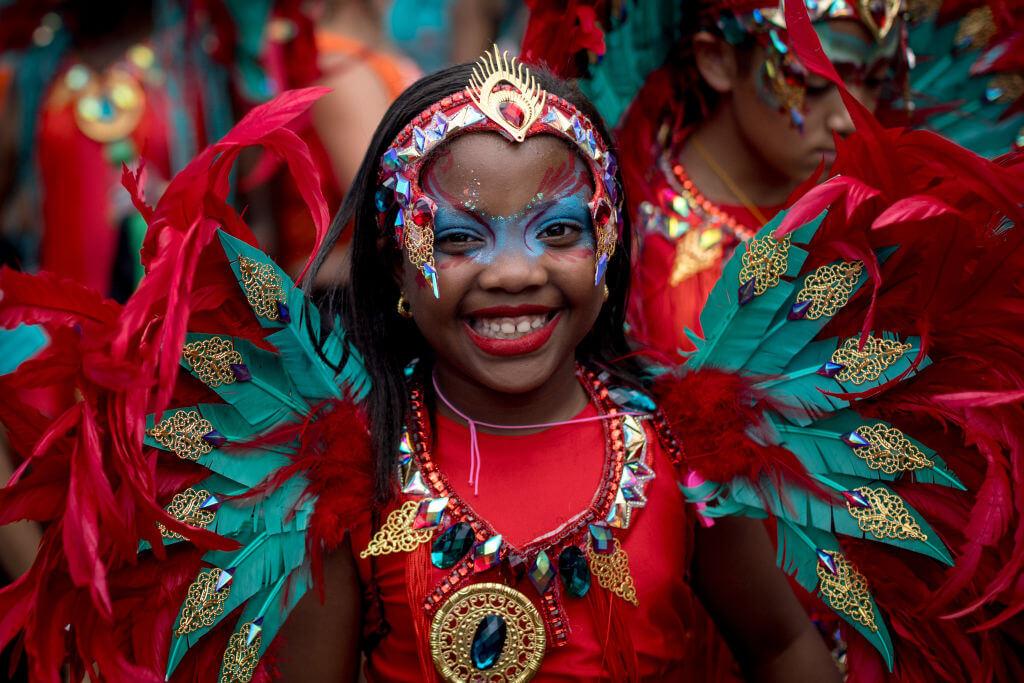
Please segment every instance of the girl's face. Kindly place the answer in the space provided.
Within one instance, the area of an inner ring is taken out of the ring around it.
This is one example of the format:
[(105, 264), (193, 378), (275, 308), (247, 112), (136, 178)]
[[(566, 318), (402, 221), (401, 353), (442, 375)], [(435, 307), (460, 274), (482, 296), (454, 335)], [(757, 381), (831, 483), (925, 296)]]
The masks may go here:
[(438, 365), (475, 383), (503, 393), (522, 393), (536, 389), (574, 360), (575, 349), (590, 330), (603, 304), (603, 282), (594, 285), (596, 243), (588, 203), (592, 194), (592, 179), (587, 163), (556, 136), (536, 135), (519, 144), (509, 142), (497, 134), (479, 133), (458, 137), (426, 166), (419, 183), (437, 205), (434, 230), (440, 298), (435, 298), (415, 266), (403, 258), (401, 285), (419, 330), (436, 353)]

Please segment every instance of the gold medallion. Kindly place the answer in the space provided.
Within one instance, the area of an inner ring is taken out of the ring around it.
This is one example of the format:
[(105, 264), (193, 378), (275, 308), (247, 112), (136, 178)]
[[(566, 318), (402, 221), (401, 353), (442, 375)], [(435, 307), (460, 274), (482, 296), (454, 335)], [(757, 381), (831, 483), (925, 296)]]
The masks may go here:
[[(445, 681), (456, 683), (483, 681), (494, 683), (529, 681), (538, 672), (546, 647), (546, 635), (540, 612), (525, 595), (505, 585), (496, 583), (481, 583), (468, 586), (454, 593), (438, 610), (431, 624), (430, 641), (432, 657), (438, 672)], [(485, 631), (488, 625), (497, 624), (497, 619), (504, 623), (504, 638), (495, 638), (491, 628), (488, 647), (478, 647), (474, 658), (474, 641), (486, 637)], [(485, 668), (480, 668), (474, 663), (488, 654)]]

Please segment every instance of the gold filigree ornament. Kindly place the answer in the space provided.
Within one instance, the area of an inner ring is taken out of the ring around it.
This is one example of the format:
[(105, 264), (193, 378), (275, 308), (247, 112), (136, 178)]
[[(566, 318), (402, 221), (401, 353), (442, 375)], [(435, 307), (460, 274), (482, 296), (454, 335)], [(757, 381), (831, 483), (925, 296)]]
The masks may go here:
[[(901, 10), (903, 0), (856, 0), (857, 11), (862, 23), (868, 28), (878, 43), (884, 40), (891, 31)], [(835, 5), (842, 4), (837, 0), (833, 0)]]
[(825, 550), (824, 552), (832, 557), (835, 569), (834, 574), (820, 561), (817, 566), (817, 573), (819, 580), (819, 592), (831, 608), (847, 615), (873, 632), (877, 632), (878, 628), (866, 578), (840, 552)]
[(151, 427), (146, 433), (164, 448), (172, 452), (181, 459), (196, 461), (201, 456), (210, 453), (214, 447), (201, 437), (213, 431), (212, 423), (205, 419), (195, 410), (183, 409), (176, 411), (170, 416)]
[(742, 285), (753, 279), (754, 283), (754, 293), (759, 296), (763, 294), (769, 289), (779, 284), (781, 275), (786, 272), (788, 265), (788, 252), (791, 245), (791, 238), (788, 234), (780, 240), (769, 234), (761, 238), (751, 240), (741, 258), (742, 266), (739, 273), (739, 280)]
[(894, 340), (869, 336), (862, 349), (859, 347), (860, 337), (850, 337), (831, 356), (831, 361), (844, 367), (834, 376), (840, 381), (858, 385), (878, 379), (884, 371), (900, 360), (904, 354), (911, 349), (912, 345)]
[[(546, 634), (541, 616), (537, 609), (525, 595), (505, 585), (496, 583), (480, 583), (465, 587), (455, 593), (442, 605), (433, 618), (430, 634), (431, 652), (436, 669), (445, 681), (453, 682), (485, 681), (489, 683), (519, 682), (528, 681), (538, 672), (546, 648)], [(500, 653), (492, 665), (482, 670), (474, 665), (471, 653), (472, 644), (483, 619), (494, 616), (504, 621), (506, 633)]]
[(972, 47), (980, 50), (985, 48), (996, 34), (997, 30), (992, 10), (987, 4), (970, 10), (959, 23), (956, 35), (954, 40), (955, 44), (968, 44)]
[(223, 656), (220, 683), (249, 683), (252, 679), (259, 657), (259, 652), (262, 642), (262, 636), (261, 629), (250, 622), (246, 622), (230, 638)]
[(606, 590), (635, 606), (639, 605), (635, 585), (629, 567), (628, 556), (617, 538), (613, 538), (614, 550), (610, 553), (599, 553), (595, 551), (592, 544), (587, 546), (586, 555), (591, 571), (599, 584)]
[(494, 44), (493, 53), (485, 52), (474, 67), (470, 81), (469, 94), (482, 113), (502, 128), (517, 142), (523, 142), (528, 131), (543, 111), (547, 93), (540, 87), (535, 78), (515, 57), (509, 57), (507, 51), (499, 53), (498, 47)]
[[(167, 513), (179, 521), (196, 528), (204, 529), (212, 523), (215, 517), (215, 510), (202, 508), (202, 504), (211, 497), (208, 490), (189, 488), (174, 496), (166, 508)], [(159, 531), (164, 538), (171, 539), (184, 539), (182, 535), (168, 529), (162, 524), (158, 523)]]
[(285, 302), (285, 297), (282, 285), (282, 278), (271, 264), (260, 262), (244, 256), (238, 256), (239, 271), (242, 277), (242, 285), (247, 301), (257, 315), (275, 321), (280, 320), (280, 311), (277, 302)]
[(854, 454), (864, 460), (870, 468), (891, 475), (904, 472), (934, 467), (934, 462), (899, 430), (882, 423), (872, 425), (864, 425), (854, 430), (868, 442), (867, 446), (853, 449)]
[(218, 616), (224, 612), (226, 602), (231, 590), (230, 582), (217, 591), (217, 585), (222, 573), (221, 569), (215, 568), (209, 571), (201, 572), (195, 581), (189, 586), (185, 602), (182, 607), (179, 623), (175, 630), (175, 635), (179, 637), (214, 624)]
[(869, 503), (869, 507), (861, 507), (846, 501), (847, 509), (862, 531), (881, 539), (916, 540), (926, 542), (928, 538), (915, 518), (911, 515), (904, 502), (899, 496), (884, 488), (874, 488), (865, 486), (855, 489)]
[(815, 320), (825, 316), (834, 316), (848, 301), (863, 271), (863, 263), (859, 261), (845, 261), (837, 264), (819, 267), (805, 279), (803, 287), (796, 296), (796, 302), (811, 301), (805, 317), (806, 319)]
[(217, 336), (186, 344), (183, 349), (183, 356), (193, 371), (203, 383), (212, 388), (236, 382), (236, 377), (229, 366), (233, 364), (242, 365), (243, 361), (241, 354), (235, 349), (232, 341)]
[(374, 535), (365, 549), (360, 552), (360, 557), (364, 559), (370, 556), (378, 556), (401, 552), (410, 552), (431, 538), (434, 528), (414, 529), (413, 524), (420, 502), (415, 500), (408, 500), (401, 506), (390, 513), (382, 526)]

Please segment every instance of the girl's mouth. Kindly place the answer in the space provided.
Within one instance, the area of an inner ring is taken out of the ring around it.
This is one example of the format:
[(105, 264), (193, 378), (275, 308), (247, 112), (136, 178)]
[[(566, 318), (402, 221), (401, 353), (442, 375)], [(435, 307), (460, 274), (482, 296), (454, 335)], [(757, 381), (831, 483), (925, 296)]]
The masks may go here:
[[(511, 356), (527, 354), (539, 349), (548, 341), (557, 325), (562, 311), (555, 309), (549, 309), (545, 311), (524, 311), (518, 315), (511, 315), (520, 311), (491, 309), (474, 312), (474, 315), (463, 319), (470, 340), (487, 354), (498, 356)], [(494, 315), (503, 312), (507, 315)]]

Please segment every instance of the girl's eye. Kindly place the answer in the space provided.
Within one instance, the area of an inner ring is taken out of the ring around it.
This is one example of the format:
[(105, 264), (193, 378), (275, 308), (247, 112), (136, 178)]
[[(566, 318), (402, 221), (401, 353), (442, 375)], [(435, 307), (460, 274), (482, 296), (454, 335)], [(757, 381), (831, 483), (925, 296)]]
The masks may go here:
[(544, 226), (538, 233), (537, 238), (550, 245), (557, 246), (568, 246), (576, 243), (579, 239), (582, 232), (581, 226), (570, 222), (561, 221)]
[(466, 252), (481, 245), (483, 241), (479, 236), (467, 231), (456, 230), (454, 231), (448, 231), (437, 237), (435, 247), (444, 253), (451, 254), (457, 254)]
[(814, 97), (818, 97), (827, 94), (834, 86), (830, 83), (819, 84), (817, 83), (808, 83), (805, 87), (805, 92), (807, 96)]

